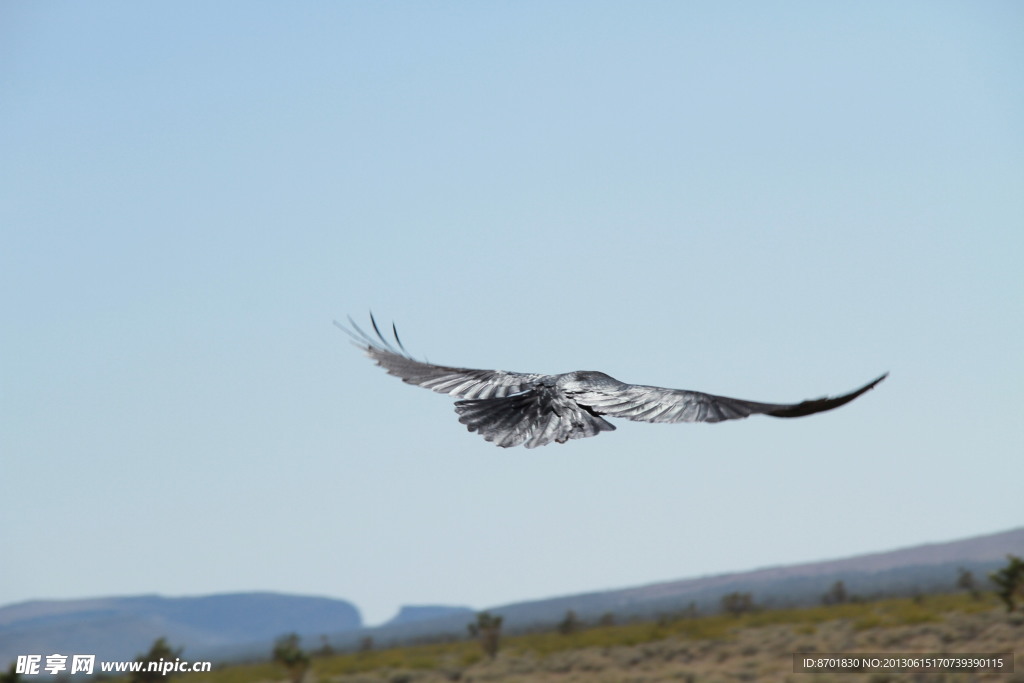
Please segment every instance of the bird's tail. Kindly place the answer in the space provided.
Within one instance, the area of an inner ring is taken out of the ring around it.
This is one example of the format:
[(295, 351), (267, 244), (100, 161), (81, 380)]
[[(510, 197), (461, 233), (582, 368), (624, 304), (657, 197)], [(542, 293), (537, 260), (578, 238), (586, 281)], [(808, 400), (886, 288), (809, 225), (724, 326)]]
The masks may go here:
[(460, 422), (466, 425), (469, 431), (479, 433), (486, 440), (502, 447), (524, 445), (529, 448), (545, 445), (552, 442), (563, 443), (568, 440), (595, 436), (601, 432), (615, 430), (614, 426), (586, 409), (562, 397), (546, 386), (505, 397), (461, 400), (454, 403)]

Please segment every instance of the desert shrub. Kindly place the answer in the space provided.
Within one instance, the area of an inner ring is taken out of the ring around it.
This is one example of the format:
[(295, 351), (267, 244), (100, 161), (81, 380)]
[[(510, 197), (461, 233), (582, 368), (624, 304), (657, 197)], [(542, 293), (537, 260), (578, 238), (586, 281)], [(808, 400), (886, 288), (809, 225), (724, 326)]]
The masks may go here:
[(998, 597), (1004, 602), (1007, 612), (1015, 611), (1017, 599), (1024, 599), (1024, 560), (1013, 555), (1008, 555), (1008, 564), (998, 571), (990, 574), (991, 581), (996, 584)]
[(501, 632), (503, 621), (503, 617), (491, 614), (485, 611), (477, 615), (477, 620), (467, 626), (469, 632), (479, 643), (482, 650), (492, 659), (496, 657), (500, 644)]
[(754, 602), (751, 593), (735, 592), (724, 595), (721, 599), (722, 612), (736, 616), (750, 612), (754, 610)]

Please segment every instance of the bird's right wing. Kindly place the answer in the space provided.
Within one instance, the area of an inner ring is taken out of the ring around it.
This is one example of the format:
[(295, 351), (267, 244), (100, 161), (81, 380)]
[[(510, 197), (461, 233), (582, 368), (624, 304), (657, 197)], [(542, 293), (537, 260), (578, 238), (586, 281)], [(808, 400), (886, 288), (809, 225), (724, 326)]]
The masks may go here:
[(860, 388), (840, 396), (806, 400), (795, 404), (762, 403), (693, 391), (670, 389), (652, 386), (623, 384), (619, 389), (597, 389), (576, 393), (572, 396), (579, 404), (589, 408), (598, 414), (638, 421), (659, 423), (700, 422), (715, 422), (745, 418), (756, 413), (783, 418), (799, 417), (834, 409), (851, 401), (871, 389), (887, 377), (888, 372)]
[(349, 317), (350, 329), (335, 320), (334, 324), (347, 333), (352, 339), (355, 345), (363, 349), (366, 354), (390, 374), (400, 378), (405, 382), (459, 398), (476, 399), (503, 397), (528, 390), (546, 375), (519, 373), (496, 370), (482, 370), (435, 365), (413, 359), (404, 348), (393, 325), (392, 330), (396, 346), (383, 337), (371, 313), (371, 322), (376, 338), (366, 333)]

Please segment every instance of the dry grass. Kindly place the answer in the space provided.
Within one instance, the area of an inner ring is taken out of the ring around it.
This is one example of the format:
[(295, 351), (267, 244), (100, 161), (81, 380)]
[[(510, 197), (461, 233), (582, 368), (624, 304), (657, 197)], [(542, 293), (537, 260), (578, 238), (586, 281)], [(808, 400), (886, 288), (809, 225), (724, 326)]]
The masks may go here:
[[(508, 637), (494, 661), (484, 657), (474, 641), (418, 646), (316, 659), (305, 683), (439, 683), (444, 681), (520, 683), (689, 681), (700, 682), (784, 681), (826, 683), (851, 680), (850, 674), (794, 674), (791, 666), (794, 652), (843, 653), (991, 653), (1024, 650), (1024, 617), (1008, 614), (992, 600), (975, 601), (963, 596), (930, 596), (922, 600), (906, 599), (799, 609), (763, 611), (738, 617), (714, 616), (591, 628), (568, 635), (545, 633)], [(1024, 662), (1016, 674), (984, 674), (971, 677), (965, 674), (858, 674), (858, 679), (869, 683), (997, 680), (1003, 683), (1024, 683)], [(270, 679), (267, 665), (229, 668), (200, 677), (190, 675), (188, 683), (252, 683), (285, 681), (283, 670)]]

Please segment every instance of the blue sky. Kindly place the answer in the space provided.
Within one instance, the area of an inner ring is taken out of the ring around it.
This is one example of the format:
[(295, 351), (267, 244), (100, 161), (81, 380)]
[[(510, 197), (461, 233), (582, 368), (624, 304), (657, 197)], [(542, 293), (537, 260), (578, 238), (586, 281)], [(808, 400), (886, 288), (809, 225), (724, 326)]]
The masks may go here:
[[(0, 436), (4, 489), (0, 502), (0, 604), (43, 598), (268, 590), (349, 598), (371, 624), (390, 618), (401, 604), (458, 604), (481, 608), (520, 600), (862, 553), (1005, 530), (1021, 525), (1020, 475), (1024, 440), (1024, 275), (1024, 7), (1017, 2), (269, 3), (6, 2), (0, 5)], [(889, 381), (841, 410), (800, 420), (753, 419), (717, 425), (618, 424), (613, 434), (539, 449), (497, 449), (459, 425), (449, 398), (401, 384), (363, 358), (330, 322), (371, 309), (384, 321), (396, 320), (409, 351), (438, 363), (533, 372), (598, 369), (625, 380), (774, 402), (845, 392), (889, 370)]]

